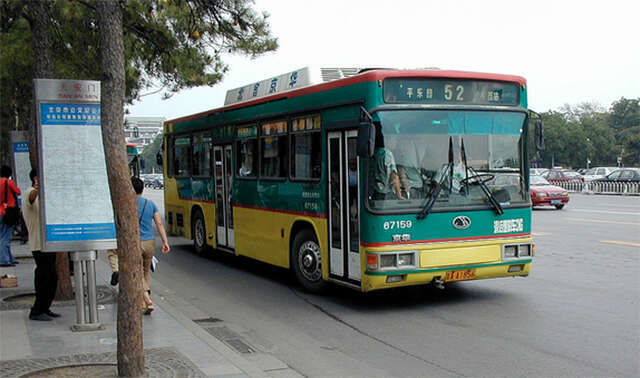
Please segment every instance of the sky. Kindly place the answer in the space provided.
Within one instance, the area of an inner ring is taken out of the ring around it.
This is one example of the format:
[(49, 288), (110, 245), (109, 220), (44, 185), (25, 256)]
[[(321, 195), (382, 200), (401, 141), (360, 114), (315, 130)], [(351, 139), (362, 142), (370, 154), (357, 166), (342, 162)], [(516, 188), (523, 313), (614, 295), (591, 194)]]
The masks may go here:
[(308, 66), (335, 67), (367, 67), (414, 68), (435, 67), (446, 69), (519, 75), (527, 79), (530, 109), (540, 112), (557, 109), (566, 104), (576, 105), (585, 102), (594, 102), (608, 109), (611, 103), (623, 97), (640, 98), (640, 70), (639, 25), (640, 2), (631, 0), (563, 0), (505, 1), (483, 0), (397, 0), (393, 1), (365, 0), (330, 0), (312, 1), (278, 0), (256, 0), (254, 9), (268, 12), (272, 33), (278, 40), (280, 49), (252, 60), (245, 56), (229, 55), (223, 58), (230, 68), (222, 82), (213, 87), (200, 87), (181, 91), (168, 100), (162, 100), (160, 94), (145, 96), (127, 108), (130, 116), (150, 116), (171, 119), (223, 106), (225, 91)]

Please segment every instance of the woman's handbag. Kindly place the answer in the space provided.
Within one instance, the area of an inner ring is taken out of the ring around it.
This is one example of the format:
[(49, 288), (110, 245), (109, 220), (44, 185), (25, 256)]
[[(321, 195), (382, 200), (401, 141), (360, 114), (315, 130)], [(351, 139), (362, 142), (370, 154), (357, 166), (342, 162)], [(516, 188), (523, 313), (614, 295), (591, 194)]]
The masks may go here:
[(2, 219), (2, 223), (10, 227), (12, 227), (18, 224), (20, 220), (20, 209), (17, 207), (8, 207), (8, 202), (7, 198), (8, 190), (7, 180), (5, 180), (4, 201), (0, 206), (5, 206), (5, 211), (4, 215)]

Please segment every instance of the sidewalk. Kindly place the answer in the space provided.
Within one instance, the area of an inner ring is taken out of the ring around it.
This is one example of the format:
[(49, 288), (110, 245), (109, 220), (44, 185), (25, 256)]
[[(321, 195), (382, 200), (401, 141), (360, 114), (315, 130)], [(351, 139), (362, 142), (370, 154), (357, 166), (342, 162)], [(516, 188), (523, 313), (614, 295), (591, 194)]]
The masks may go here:
[[(111, 272), (106, 261), (106, 253), (100, 252), (96, 267), (96, 279), (98, 290), (98, 319), (104, 330), (80, 332), (72, 332), (71, 327), (77, 322), (75, 301), (53, 302), (52, 309), (63, 316), (48, 322), (31, 321), (27, 318), (34, 296), (33, 276), (35, 265), (27, 246), (14, 241), (11, 246), (13, 254), (20, 263), (13, 267), (0, 268), (0, 275), (12, 274), (18, 277), (18, 288), (0, 288), (0, 377), (17, 377), (39, 371), (65, 366), (116, 364), (117, 339), (116, 318), (117, 287), (109, 286)], [(151, 316), (143, 316), (143, 326), (145, 361), (148, 376), (233, 377), (301, 377), (298, 373), (271, 355), (252, 350), (238, 338), (234, 338), (233, 330), (225, 326), (216, 326), (219, 320), (208, 318), (196, 308), (192, 306), (152, 279), (152, 287), (155, 309)]]

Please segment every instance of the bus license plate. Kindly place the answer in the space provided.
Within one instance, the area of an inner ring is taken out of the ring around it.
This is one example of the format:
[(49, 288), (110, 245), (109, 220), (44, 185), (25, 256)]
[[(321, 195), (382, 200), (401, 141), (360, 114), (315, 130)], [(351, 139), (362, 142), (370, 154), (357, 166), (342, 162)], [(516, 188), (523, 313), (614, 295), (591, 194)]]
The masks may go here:
[(551, 200), (551, 204), (554, 205), (563, 203), (562, 202), (562, 201), (558, 199), (553, 199), (555, 200)]
[(469, 280), (475, 279), (475, 269), (469, 269), (467, 270), (462, 270), (450, 271), (446, 272), (445, 279), (446, 282)]

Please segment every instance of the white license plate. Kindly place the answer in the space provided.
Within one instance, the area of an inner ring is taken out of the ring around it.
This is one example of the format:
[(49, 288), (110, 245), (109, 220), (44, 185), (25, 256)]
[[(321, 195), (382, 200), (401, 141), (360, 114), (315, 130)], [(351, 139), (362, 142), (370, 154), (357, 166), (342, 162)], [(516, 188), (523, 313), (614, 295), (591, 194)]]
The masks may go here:
[(551, 204), (554, 205), (563, 203), (562, 202), (562, 201), (558, 199), (553, 199), (555, 200), (551, 200)]

